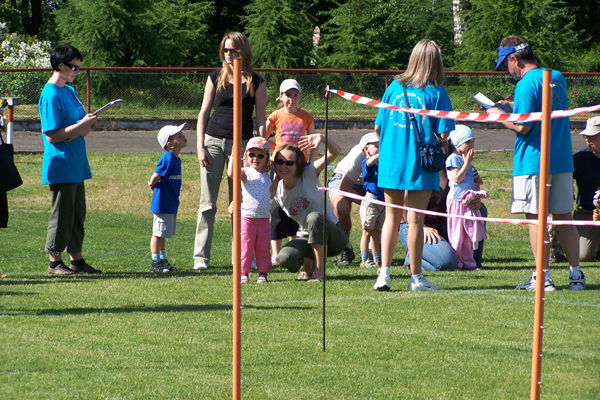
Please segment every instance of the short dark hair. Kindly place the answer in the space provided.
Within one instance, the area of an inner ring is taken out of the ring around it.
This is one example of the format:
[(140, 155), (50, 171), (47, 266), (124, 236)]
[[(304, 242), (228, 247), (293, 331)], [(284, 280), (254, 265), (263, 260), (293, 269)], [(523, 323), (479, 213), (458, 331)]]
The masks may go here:
[[(516, 51), (513, 55), (518, 59), (526, 62), (531, 63), (537, 64), (533, 50), (530, 45), (523, 49)], [(527, 40), (525, 38), (518, 36), (507, 36), (501, 41), (500, 46), (504, 47), (517, 46), (521, 44), (527, 44)]]
[(67, 63), (74, 59), (79, 59), (77, 60), (83, 61), (83, 57), (78, 49), (68, 44), (63, 44), (58, 46), (53, 49), (51, 55), (50, 60), (53, 70), (58, 71), (60, 63)]
[(296, 165), (295, 177), (299, 179), (302, 177), (303, 172), (307, 162), (303, 151), (299, 149), (299, 147), (294, 144), (284, 144), (276, 149), (274, 153), (273, 159), (276, 163), (277, 157), (281, 151), (285, 150), (289, 150), (295, 153), (296, 157), (295, 161)]

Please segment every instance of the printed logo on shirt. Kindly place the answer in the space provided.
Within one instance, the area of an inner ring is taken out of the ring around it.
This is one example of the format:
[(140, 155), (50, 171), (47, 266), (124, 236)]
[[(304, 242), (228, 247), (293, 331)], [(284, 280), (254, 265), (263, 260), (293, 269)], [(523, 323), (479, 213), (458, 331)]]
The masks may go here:
[(297, 143), (300, 141), (304, 131), (304, 126), (300, 123), (291, 122), (289, 123), (285, 123), (281, 125), (280, 132), (280, 141), (285, 144), (293, 143)]
[(299, 214), (310, 207), (311, 201), (304, 197), (300, 197), (293, 200), (289, 208), (290, 217), (291, 216), (295, 216)]

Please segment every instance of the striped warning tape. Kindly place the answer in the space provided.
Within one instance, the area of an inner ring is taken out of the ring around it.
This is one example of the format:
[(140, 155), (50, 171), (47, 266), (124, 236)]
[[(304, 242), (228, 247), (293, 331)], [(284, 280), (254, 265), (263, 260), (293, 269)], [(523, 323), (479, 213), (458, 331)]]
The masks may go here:
[[(456, 218), (476, 221), (491, 222), (518, 225), (538, 225), (538, 220), (498, 218), (480, 217), (457, 215), (419, 209), (388, 203), (375, 199), (371, 199), (352, 193), (323, 187), (319, 187), (319, 190), (328, 191), (331, 193), (359, 200), (363, 200), (384, 206), (387, 206), (399, 209), (411, 211), (424, 214), (448, 218)], [(565, 220), (550, 220), (546, 221), (548, 225), (564, 225), (587, 226), (595, 226), (600, 227), (600, 221)]]
[[(542, 116), (541, 112), (518, 114), (485, 114), (434, 110), (418, 109), (395, 106), (375, 100), (328, 87), (324, 90), (338, 95), (347, 100), (360, 104), (367, 105), (379, 108), (397, 110), (409, 113), (454, 120), (458, 120), (484, 122), (528, 122), (541, 121)], [(551, 119), (567, 117), (578, 114), (587, 113), (600, 110), (600, 104), (597, 105), (566, 110), (556, 110), (551, 113)]]

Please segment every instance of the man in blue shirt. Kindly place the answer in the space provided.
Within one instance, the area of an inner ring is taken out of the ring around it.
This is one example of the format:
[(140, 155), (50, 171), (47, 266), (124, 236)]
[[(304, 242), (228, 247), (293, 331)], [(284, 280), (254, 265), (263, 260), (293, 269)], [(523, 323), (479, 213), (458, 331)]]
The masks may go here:
[[(511, 213), (524, 213), (527, 219), (538, 219), (541, 131), (541, 122), (537, 122), (501, 122), (504, 126), (516, 133), (515, 140), (513, 164), (513, 186), (511, 204)], [(516, 113), (540, 112), (542, 107), (543, 69), (537, 64), (533, 51), (524, 38), (516, 36), (508, 36), (502, 40), (498, 49), (499, 56), (497, 61), (496, 68), (502, 65), (505, 69), (517, 82), (513, 102), (501, 101), (495, 107), (488, 110), (489, 113), (502, 113), (501, 109)], [(571, 220), (573, 208), (573, 170), (572, 147), (570, 135), (570, 124), (568, 118), (558, 118), (551, 121), (550, 167), (548, 209), (554, 220)], [(559, 236), (570, 265), (569, 278), (569, 289), (580, 290), (586, 286), (585, 277), (579, 266), (579, 245), (577, 229), (573, 226), (559, 226)], [(566, 81), (560, 72), (552, 70), (552, 110), (561, 110), (568, 109)], [(537, 255), (537, 245), (538, 229), (537, 225), (529, 225), (530, 244), (535, 258)], [(516, 289), (535, 290), (536, 284), (535, 271), (524, 284), (518, 285)], [(556, 290), (548, 268), (544, 281), (544, 287), (546, 291)]]
[[(67, 44), (63, 44), (53, 49), (50, 60), (54, 72), (43, 88), (38, 105), (41, 119), (41, 125), (44, 148), (41, 184), (49, 184), (52, 204), (47, 233), (46, 250), (49, 254), (50, 264), (47, 274), (56, 275), (72, 275), (80, 272), (93, 273), (102, 272), (86, 263), (82, 256), (82, 248), (86, 207), (84, 180), (91, 178), (84, 137), (91, 131), (91, 126), (96, 123), (97, 116), (85, 112), (82, 104), (74, 88), (65, 84), (73, 82), (79, 71), (82, 55), (77, 49)], [(65, 249), (70, 256), (70, 267), (66, 266), (62, 259), (62, 253)]]

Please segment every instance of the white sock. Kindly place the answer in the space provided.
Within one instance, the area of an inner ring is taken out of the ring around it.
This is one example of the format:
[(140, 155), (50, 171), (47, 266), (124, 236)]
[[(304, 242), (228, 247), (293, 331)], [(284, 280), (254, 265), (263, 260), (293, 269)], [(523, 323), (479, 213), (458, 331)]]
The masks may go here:
[(379, 270), (379, 274), (389, 276), (390, 274), (390, 267), (381, 267)]
[(549, 280), (550, 278), (551, 280), (550, 274), (550, 270), (549, 268), (545, 270), (545, 281)]
[(422, 273), (418, 273), (420, 274), (411, 275), (411, 283), (416, 283), (420, 282), (423, 277)]
[(569, 270), (569, 275), (572, 277), (577, 277), (581, 276), (580, 267), (578, 266), (574, 266), (576, 267), (570, 267)]

